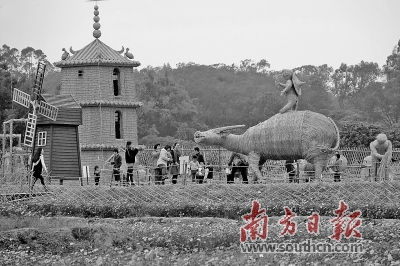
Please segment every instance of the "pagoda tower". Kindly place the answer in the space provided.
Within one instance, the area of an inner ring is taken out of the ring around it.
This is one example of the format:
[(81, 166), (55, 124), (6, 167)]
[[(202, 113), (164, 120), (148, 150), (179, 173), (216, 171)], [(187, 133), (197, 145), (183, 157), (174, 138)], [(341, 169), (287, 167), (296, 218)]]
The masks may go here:
[(124, 47), (119, 51), (114, 50), (98, 39), (101, 37), (98, 6), (96, 4), (94, 14), (93, 35), (95, 39), (81, 50), (75, 51), (70, 47), (71, 56), (65, 49), (61, 60), (54, 65), (61, 68), (61, 95), (71, 95), (82, 108), (82, 124), (79, 128), (79, 140), (81, 151), (81, 166), (90, 166), (91, 173), (95, 164), (103, 168), (105, 160), (112, 154), (114, 148), (120, 148), (125, 146), (127, 141), (132, 141), (133, 146), (138, 144), (137, 129), (137, 110), (142, 104), (137, 98), (133, 72), (133, 68), (139, 66), (140, 62), (132, 60), (133, 56), (129, 51), (129, 47), (124, 54)]

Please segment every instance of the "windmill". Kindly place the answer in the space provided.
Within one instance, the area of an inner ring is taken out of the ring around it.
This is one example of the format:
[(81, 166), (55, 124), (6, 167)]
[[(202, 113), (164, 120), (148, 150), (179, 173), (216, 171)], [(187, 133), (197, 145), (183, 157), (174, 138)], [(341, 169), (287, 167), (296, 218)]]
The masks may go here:
[(33, 90), (33, 100), (29, 94), (28, 94), (15, 88), (13, 92), (13, 101), (29, 109), (32, 104), (33, 112), (28, 114), (28, 119), (25, 132), (24, 145), (32, 149), (32, 153), (34, 152), (35, 138), (36, 123), (37, 119), (37, 114), (44, 116), (56, 122), (58, 112), (58, 108), (45, 102), (41, 94), (42, 87), (46, 65), (40, 61), (38, 64), (36, 76), (34, 85)]

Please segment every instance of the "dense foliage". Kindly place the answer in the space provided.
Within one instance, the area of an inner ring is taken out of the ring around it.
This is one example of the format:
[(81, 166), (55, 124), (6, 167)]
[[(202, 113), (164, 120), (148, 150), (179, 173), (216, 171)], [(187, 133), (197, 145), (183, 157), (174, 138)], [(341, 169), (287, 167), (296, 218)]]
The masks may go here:
[[(270, 63), (265, 59), (255, 62), (246, 58), (237, 65), (216, 64), (210, 65), (200, 65), (192, 62), (179, 64), (174, 68), (167, 64), (161, 67), (149, 66), (140, 70), (134, 70), (139, 98), (144, 104), (139, 113), (138, 129), (140, 142), (146, 144), (179, 140), (192, 141), (194, 131), (227, 125), (240, 124), (252, 126), (276, 114), (286, 101), (275, 86), (276, 81), (284, 82), (280, 71), (269, 71)], [(320, 66), (304, 65), (294, 69), (300, 71), (300, 79), (307, 83), (301, 88), (303, 92), (299, 102), (299, 110), (312, 110), (331, 117), (340, 125), (343, 146), (367, 146), (376, 133), (381, 132), (387, 133), (396, 146), (400, 147), (398, 130), (400, 126), (400, 49), (398, 43), (387, 58), (386, 64), (381, 69), (377, 63), (363, 61), (355, 65), (342, 64), (336, 69), (325, 64)], [(43, 51), (27, 47), (20, 52), (4, 44), (0, 51), (0, 123), (9, 118), (27, 115), (25, 110), (17, 107), (11, 108), (11, 88), (16, 87), (28, 92), (31, 86), (37, 60), (45, 61), (48, 66), (44, 89), (51, 93), (57, 93), (60, 86), (60, 74), (47, 60)]]

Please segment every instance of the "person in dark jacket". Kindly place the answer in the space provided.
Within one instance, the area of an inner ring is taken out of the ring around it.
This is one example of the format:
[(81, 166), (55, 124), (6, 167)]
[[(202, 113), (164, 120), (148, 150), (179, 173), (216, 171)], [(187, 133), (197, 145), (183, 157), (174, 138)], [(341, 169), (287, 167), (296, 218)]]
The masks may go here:
[(32, 190), (34, 185), (38, 178), (41, 182), (46, 192), (48, 190), (44, 182), (44, 177), (43, 179), (42, 173), (43, 167), (46, 173), (48, 173), (47, 168), (44, 161), (44, 152), (43, 148), (38, 148), (35, 154), (34, 155), (32, 162), (32, 174), (33, 180), (32, 184), (30, 188)]
[(299, 183), (299, 179), (296, 177), (297, 175), (295, 166), (296, 160), (290, 159), (288, 160), (286, 160), (285, 165), (286, 171), (288, 174), (289, 178), (289, 182), (292, 183), (292, 182)]
[(194, 148), (195, 154), (197, 156), (197, 160), (200, 164), (200, 165), (204, 166), (205, 164), (204, 156), (200, 153), (200, 149), (197, 147)]
[(132, 146), (132, 142), (130, 141), (128, 141), (126, 145), (125, 154), (125, 159), (127, 166), (127, 184), (134, 185), (133, 178), (133, 173), (135, 161), (135, 158), (139, 151), (144, 149), (141, 147), (137, 147), (133, 148)]
[(180, 170), (180, 162), (179, 158), (181, 155), (180, 148), (180, 144), (178, 143), (174, 143), (174, 144), (171, 151), (172, 161), (170, 168), (172, 170), (170, 170), (172, 177), (172, 184), (176, 184), (177, 182), (177, 178), (179, 174)]

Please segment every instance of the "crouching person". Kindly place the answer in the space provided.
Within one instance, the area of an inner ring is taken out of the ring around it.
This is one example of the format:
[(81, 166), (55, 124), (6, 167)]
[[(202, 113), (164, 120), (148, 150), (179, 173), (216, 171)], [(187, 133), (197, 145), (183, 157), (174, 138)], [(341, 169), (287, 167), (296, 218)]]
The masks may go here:
[[(237, 153), (232, 153), (230, 158), (228, 162), (228, 166), (230, 167), (232, 166), (231, 172), (227, 176), (227, 183), (234, 183), (234, 176), (237, 171), (240, 171), (241, 175), (242, 175), (243, 183), (248, 184), (248, 180), (247, 176), (248, 174), (248, 167), (249, 165), (245, 156), (241, 154)], [(232, 165), (233, 162), (233, 167)]]

